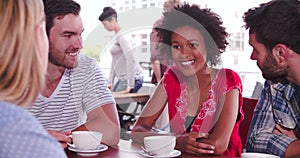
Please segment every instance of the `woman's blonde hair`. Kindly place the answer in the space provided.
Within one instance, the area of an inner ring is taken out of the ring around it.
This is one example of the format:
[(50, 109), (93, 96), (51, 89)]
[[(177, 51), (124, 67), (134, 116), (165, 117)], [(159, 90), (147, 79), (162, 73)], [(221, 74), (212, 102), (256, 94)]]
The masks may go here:
[(45, 20), (43, 2), (40, 0), (2, 0), (0, 3), (0, 15), (1, 19), (0, 26), (0, 39), (1, 43), (0, 52), (0, 100), (9, 102), (20, 105), (27, 105), (32, 104), (43, 87), (45, 82), (45, 70), (39, 53), (36, 49), (37, 38), (36, 31), (37, 27)]

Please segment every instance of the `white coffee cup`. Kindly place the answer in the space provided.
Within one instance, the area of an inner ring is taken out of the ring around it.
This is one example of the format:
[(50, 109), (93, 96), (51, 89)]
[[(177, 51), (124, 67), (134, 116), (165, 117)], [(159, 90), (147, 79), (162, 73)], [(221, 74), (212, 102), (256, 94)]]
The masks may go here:
[(175, 149), (174, 148), (176, 143), (176, 137), (174, 136), (169, 136), (163, 135), (161, 136), (149, 136), (144, 138), (144, 146), (147, 151), (156, 155), (166, 155), (170, 154), (171, 151)]
[(93, 131), (75, 131), (73, 132), (72, 133), (72, 137), (74, 146), (79, 149), (86, 150), (91, 150), (96, 149), (97, 146), (101, 143), (102, 137), (102, 133)]

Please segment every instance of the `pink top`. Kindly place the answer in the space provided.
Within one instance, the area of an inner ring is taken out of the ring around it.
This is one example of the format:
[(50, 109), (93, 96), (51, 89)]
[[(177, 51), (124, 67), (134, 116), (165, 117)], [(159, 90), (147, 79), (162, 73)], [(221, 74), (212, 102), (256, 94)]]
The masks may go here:
[[(242, 143), (239, 134), (239, 127), (240, 123), (244, 118), (242, 107), (242, 83), (239, 75), (235, 72), (229, 69), (221, 69), (216, 76), (212, 83), (208, 98), (203, 104), (191, 127), (191, 131), (196, 132), (205, 132), (211, 133), (214, 125), (218, 118), (218, 114), (222, 107), (221, 100), (219, 99), (232, 89), (238, 89), (240, 93), (239, 98), (239, 111), (236, 123), (232, 132), (229, 144), (227, 150), (222, 154), (225, 156), (241, 156), (242, 148)], [(173, 67), (167, 70), (164, 77), (163, 82), (162, 82), (168, 97), (168, 108), (170, 124), (171, 128), (175, 135), (183, 134), (186, 133), (185, 122), (187, 115), (187, 87), (186, 78), (177, 67)]]

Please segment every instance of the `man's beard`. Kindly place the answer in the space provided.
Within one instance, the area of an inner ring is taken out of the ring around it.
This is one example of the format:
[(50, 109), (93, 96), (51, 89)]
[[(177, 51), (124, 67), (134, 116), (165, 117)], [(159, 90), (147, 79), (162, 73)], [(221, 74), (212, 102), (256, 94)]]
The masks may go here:
[[(58, 54), (60, 55), (59, 57), (51, 55), (53, 54), (51, 53), (49, 53), (49, 57), (48, 58), (50, 63), (52, 63), (54, 65), (59, 66), (70, 69), (77, 67), (78, 63), (78, 61), (76, 61), (76, 63), (71, 65), (67, 63), (66, 62), (64, 59), (65, 58), (65, 54), (64, 52), (60, 52), (60, 51), (52, 47), (50, 47), (50, 52), (57, 52), (54, 54)], [(58, 52), (60, 53), (57, 53)]]
[(286, 78), (287, 74), (287, 65), (286, 67), (282, 67), (278, 65), (276, 59), (271, 55), (273, 54), (269, 53), (268, 54), (263, 62), (263, 65), (261, 66), (258, 65), (262, 72), (262, 76), (267, 80), (271, 80), (271, 81), (276, 83), (277, 82), (281, 81), (281, 80)]

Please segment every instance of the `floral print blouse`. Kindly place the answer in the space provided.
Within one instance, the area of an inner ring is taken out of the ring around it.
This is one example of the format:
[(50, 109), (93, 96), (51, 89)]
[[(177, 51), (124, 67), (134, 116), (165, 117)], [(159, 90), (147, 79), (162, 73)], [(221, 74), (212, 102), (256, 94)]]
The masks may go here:
[[(191, 126), (191, 131), (196, 132), (203, 132), (208, 133), (212, 132), (214, 125), (218, 119), (220, 113), (222, 109), (222, 97), (232, 89), (238, 89), (240, 93), (239, 98), (239, 111), (235, 125), (232, 133), (227, 151), (222, 155), (229, 156), (241, 156), (242, 149), (242, 145), (238, 131), (239, 125), (242, 120), (243, 120), (244, 116), (242, 108), (242, 82), (238, 74), (232, 70), (223, 68), (217, 74), (215, 78), (212, 82), (212, 85), (208, 95), (207, 100), (203, 104), (198, 114), (193, 122)], [(177, 67), (173, 67), (167, 70), (164, 77), (162, 82), (165, 90), (168, 97), (168, 109), (170, 124), (173, 133), (176, 135), (187, 133), (185, 125), (185, 120), (187, 116), (187, 94), (188, 96), (186, 78), (180, 71)]]

